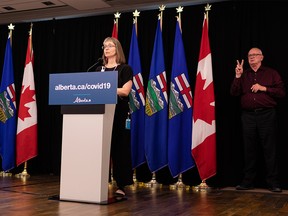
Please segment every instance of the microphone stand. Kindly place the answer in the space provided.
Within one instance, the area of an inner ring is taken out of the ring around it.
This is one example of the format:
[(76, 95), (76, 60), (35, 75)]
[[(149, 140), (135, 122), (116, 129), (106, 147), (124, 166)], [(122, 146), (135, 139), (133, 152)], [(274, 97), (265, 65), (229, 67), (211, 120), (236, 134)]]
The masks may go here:
[(93, 65), (88, 68), (86, 72), (88, 72), (94, 67), (98, 65), (103, 63), (103, 59), (101, 58), (99, 58)]

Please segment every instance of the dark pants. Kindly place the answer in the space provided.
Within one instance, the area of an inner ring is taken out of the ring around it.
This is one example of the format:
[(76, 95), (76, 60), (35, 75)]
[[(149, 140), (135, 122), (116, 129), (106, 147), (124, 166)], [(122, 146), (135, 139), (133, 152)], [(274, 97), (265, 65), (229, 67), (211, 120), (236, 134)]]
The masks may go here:
[(116, 106), (114, 118), (112, 136), (111, 149), (112, 165), (113, 177), (116, 182), (118, 187), (122, 187), (133, 184), (133, 175), (131, 151), (131, 132), (125, 128), (125, 123), (129, 109), (128, 103), (122, 101), (118, 101), (118, 103)]
[(276, 139), (277, 126), (276, 109), (260, 109), (253, 111), (243, 111), (241, 120), (242, 120), (243, 135), (245, 160), (245, 170), (244, 168), (245, 175), (243, 180), (243, 184), (252, 184), (255, 179), (256, 175), (256, 162), (257, 158), (259, 143), (263, 151), (267, 173), (266, 178), (267, 183), (269, 186), (274, 185), (278, 185), (277, 175), (278, 175), (277, 167), (276, 154)]

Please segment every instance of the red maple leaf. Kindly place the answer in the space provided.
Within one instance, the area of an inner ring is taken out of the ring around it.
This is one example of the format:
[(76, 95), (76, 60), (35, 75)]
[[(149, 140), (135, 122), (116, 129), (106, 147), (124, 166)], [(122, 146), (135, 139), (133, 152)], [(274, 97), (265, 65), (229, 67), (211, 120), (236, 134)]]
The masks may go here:
[(35, 90), (30, 90), (30, 86), (29, 86), (23, 91), (24, 86), (22, 86), (22, 92), (20, 101), (19, 106), (19, 111), (18, 116), (21, 120), (25, 121), (23, 120), (27, 117), (31, 117), (31, 116), (28, 111), (29, 111), (29, 107), (26, 107), (25, 105), (30, 102), (35, 101), (35, 99), (33, 99), (33, 97), (35, 94)]
[(196, 78), (196, 83), (194, 97), (194, 108), (193, 110), (194, 122), (198, 119), (200, 119), (208, 123), (208, 124), (212, 124), (212, 121), (215, 120), (215, 110), (214, 101), (215, 103), (214, 92), (214, 85), (212, 81), (204, 90), (205, 79), (202, 79), (201, 73), (199, 72)]

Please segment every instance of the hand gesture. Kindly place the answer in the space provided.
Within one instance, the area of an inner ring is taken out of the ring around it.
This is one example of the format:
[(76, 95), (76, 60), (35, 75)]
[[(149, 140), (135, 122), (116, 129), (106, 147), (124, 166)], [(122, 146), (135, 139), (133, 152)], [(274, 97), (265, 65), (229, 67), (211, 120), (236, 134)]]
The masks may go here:
[(259, 91), (265, 91), (263, 92), (267, 91), (267, 88), (266, 87), (261, 85), (257, 83), (253, 85), (252, 84), (251, 90), (253, 93), (257, 93)]
[(237, 64), (235, 70), (236, 74), (236, 78), (240, 78), (243, 72), (243, 67), (244, 61), (243, 58), (240, 64), (239, 60), (237, 60)]

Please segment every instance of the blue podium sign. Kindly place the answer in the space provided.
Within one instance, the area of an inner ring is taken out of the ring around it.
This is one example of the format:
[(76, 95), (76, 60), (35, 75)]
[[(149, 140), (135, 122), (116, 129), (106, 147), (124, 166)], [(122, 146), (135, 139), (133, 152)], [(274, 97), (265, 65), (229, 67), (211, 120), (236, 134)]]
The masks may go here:
[(49, 105), (77, 105), (102, 104), (117, 104), (117, 99), (118, 71), (113, 71), (109, 72), (107, 71), (105, 72), (88, 72), (69, 73), (49, 74)]

